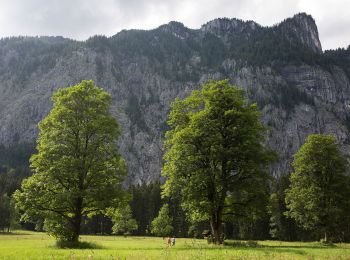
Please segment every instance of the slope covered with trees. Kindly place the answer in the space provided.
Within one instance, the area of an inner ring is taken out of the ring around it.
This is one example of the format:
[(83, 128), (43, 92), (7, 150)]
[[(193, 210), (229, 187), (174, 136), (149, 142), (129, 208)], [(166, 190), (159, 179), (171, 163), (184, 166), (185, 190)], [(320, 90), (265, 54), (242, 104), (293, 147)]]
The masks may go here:
[(350, 112), (348, 104), (350, 97), (349, 86), (349, 50), (322, 51), (316, 26), (312, 17), (305, 14), (299, 14), (271, 27), (264, 27), (252, 21), (243, 21), (236, 19), (216, 19), (205, 24), (199, 29), (190, 29), (177, 22), (172, 22), (149, 31), (137, 30), (122, 31), (113, 37), (95, 36), (83, 42), (56, 37), (15, 37), (0, 40), (0, 143), (7, 145), (32, 142), (38, 134), (37, 123), (48, 114), (51, 107), (50, 96), (59, 87), (78, 84), (82, 79), (92, 79), (113, 95), (111, 113), (121, 122), (123, 131), (119, 143), (122, 154), (128, 163), (129, 171), (128, 182), (139, 183), (157, 180), (160, 174), (162, 153), (162, 137), (167, 129), (166, 121), (170, 103), (177, 97), (184, 97), (208, 79), (229, 79), (230, 83), (245, 88), (248, 99), (256, 101), (262, 112), (263, 121), (268, 127), (269, 134), (267, 142), (270, 148), (277, 150), (281, 156), (274, 173), (280, 175), (291, 171), (289, 158), (301, 145), (308, 133), (333, 133), (342, 145), (342, 149), (349, 151), (348, 130)]

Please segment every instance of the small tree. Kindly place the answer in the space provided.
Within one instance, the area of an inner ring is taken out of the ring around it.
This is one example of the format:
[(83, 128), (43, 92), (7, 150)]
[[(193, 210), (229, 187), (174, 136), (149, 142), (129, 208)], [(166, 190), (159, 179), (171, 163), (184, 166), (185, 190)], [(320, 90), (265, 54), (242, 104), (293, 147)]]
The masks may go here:
[(108, 216), (110, 217), (113, 223), (112, 231), (116, 234), (122, 234), (126, 236), (127, 235), (131, 234), (131, 232), (138, 229), (138, 226), (136, 220), (132, 218), (132, 214), (131, 209), (129, 205), (127, 205), (127, 206), (115, 209), (113, 209), (109, 210)]
[(334, 136), (314, 134), (308, 137), (305, 143), (294, 156), (295, 158), (292, 164), (295, 170), (290, 177), (290, 187), (286, 191), (286, 197), (285, 199), (288, 210), (285, 214), (295, 220), (299, 225), (305, 229), (314, 231), (319, 234), (323, 233), (326, 243), (330, 235), (341, 228), (339, 225), (343, 219), (349, 216), (349, 178), (344, 175), (347, 163), (346, 159), (340, 152)]
[(245, 99), (243, 90), (230, 85), (228, 80), (211, 82), (202, 86), (201, 90), (192, 92), (190, 96), (182, 100), (177, 99), (172, 104), (168, 122), (170, 129), (166, 134), (166, 152), (164, 156), (165, 163), (161, 174), (167, 178), (162, 195), (170, 196), (174, 194), (180, 194), (183, 206), (193, 221), (210, 221), (213, 242), (219, 244), (223, 243), (222, 223), (225, 218), (233, 216), (254, 219), (258, 209), (267, 196), (268, 164), (272, 158), (271, 153), (264, 147), (264, 139), (265, 129), (260, 120), (260, 114), (255, 104), (249, 104)]
[(151, 233), (163, 237), (171, 235), (173, 231), (173, 227), (172, 225), (173, 219), (170, 215), (169, 206), (168, 204), (164, 204), (160, 210), (158, 215), (152, 222)]
[(120, 134), (118, 123), (110, 113), (111, 96), (101, 88), (96, 87), (92, 81), (83, 81), (76, 86), (59, 89), (53, 96), (54, 105), (48, 116), (39, 123), (39, 136), (37, 148), (38, 153), (31, 157), (31, 164), (34, 174), (23, 181), (21, 191), (16, 191), (14, 195), (18, 206), (26, 213), (22, 216), (22, 220), (39, 219), (45, 219), (44, 226), (48, 233), (61, 241), (77, 242), (80, 234), (81, 223), (84, 216), (92, 216), (96, 214), (104, 214), (106, 209), (110, 207), (116, 207), (125, 200), (125, 193), (121, 185), (127, 170), (124, 161), (118, 153), (117, 140)]

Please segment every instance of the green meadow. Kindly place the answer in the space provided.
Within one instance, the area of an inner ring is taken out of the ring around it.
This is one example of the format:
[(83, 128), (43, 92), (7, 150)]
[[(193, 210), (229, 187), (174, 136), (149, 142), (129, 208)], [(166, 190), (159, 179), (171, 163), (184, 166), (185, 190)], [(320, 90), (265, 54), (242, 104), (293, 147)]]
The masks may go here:
[(10, 234), (0, 234), (0, 259), (350, 259), (350, 244), (336, 244), (332, 246), (324, 246), (316, 242), (292, 242), (270, 241), (245, 242), (243, 241), (227, 241), (227, 244), (222, 246), (208, 245), (204, 239), (178, 238), (174, 247), (168, 248), (164, 243), (162, 238), (148, 237), (95, 236), (81, 236), (81, 241), (85, 241), (92, 244), (92, 248), (86, 249), (60, 249), (55, 246), (55, 241), (45, 233), (41, 233), (24, 231), (18, 231)]

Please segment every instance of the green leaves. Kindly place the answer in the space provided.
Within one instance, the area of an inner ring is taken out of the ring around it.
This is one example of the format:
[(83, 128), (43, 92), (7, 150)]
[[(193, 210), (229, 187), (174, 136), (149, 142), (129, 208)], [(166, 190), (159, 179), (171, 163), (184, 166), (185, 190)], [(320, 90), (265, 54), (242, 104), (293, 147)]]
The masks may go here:
[(334, 137), (329, 135), (319, 135), (315, 134), (309, 136), (304, 144), (295, 155), (295, 158), (292, 164), (295, 170), (290, 177), (290, 187), (286, 191), (286, 203), (289, 210), (286, 214), (297, 222), (302, 227), (309, 230), (316, 230), (320, 233), (336, 233), (342, 218), (346, 218), (346, 208), (349, 203), (348, 195), (349, 193), (349, 178), (343, 174), (346, 170), (347, 162), (345, 157), (341, 153)]
[(151, 229), (151, 233), (156, 235), (159, 236), (165, 237), (166, 236), (170, 236), (173, 231), (173, 227), (172, 224), (173, 220), (172, 216), (170, 216), (169, 206), (168, 204), (164, 204), (160, 210), (157, 217), (152, 221)]
[(124, 161), (119, 154), (116, 142), (120, 134), (118, 123), (109, 113), (111, 97), (103, 89), (96, 87), (92, 81), (83, 81), (78, 85), (58, 90), (53, 96), (54, 105), (48, 116), (39, 123), (40, 130), (37, 148), (38, 153), (31, 157), (31, 166), (35, 174), (23, 182), (22, 189), (14, 194), (19, 206), (25, 211), (27, 216), (45, 218), (49, 232), (57, 238), (65, 240), (77, 239), (80, 231), (80, 224), (82, 216), (89, 216), (102, 213), (109, 207), (118, 207), (119, 203), (125, 200), (126, 196), (121, 185), (126, 173), (126, 169)]
[(120, 233), (124, 235), (129, 235), (133, 231), (138, 229), (138, 226), (136, 220), (132, 218), (132, 214), (131, 209), (129, 205), (124, 205), (124, 206), (114, 209), (109, 209), (107, 213), (108, 216), (111, 217), (113, 224), (112, 231), (117, 234)]
[(162, 173), (168, 179), (163, 187), (163, 196), (168, 196), (180, 194), (183, 202), (182, 204), (193, 221), (215, 219), (218, 228), (224, 216), (232, 215), (243, 209), (239, 205), (249, 205), (260, 196), (264, 197), (267, 188), (266, 181), (268, 177), (267, 166), (272, 157), (270, 152), (266, 150), (263, 143), (265, 130), (260, 121), (260, 114), (255, 104), (249, 104), (245, 99), (243, 90), (230, 85), (226, 79), (222, 81), (213, 81), (203, 85), (201, 90), (192, 92), (190, 96), (182, 100), (176, 99), (171, 106), (168, 123), (171, 129), (166, 133), (165, 145), (166, 149), (164, 157), (165, 162)]

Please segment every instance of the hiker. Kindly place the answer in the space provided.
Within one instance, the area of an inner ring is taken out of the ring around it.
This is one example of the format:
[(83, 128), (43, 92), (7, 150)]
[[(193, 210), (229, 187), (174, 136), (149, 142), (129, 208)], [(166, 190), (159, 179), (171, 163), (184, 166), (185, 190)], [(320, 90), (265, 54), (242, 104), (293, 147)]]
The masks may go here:
[(168, 247), (171, 246), (172, 243), (170, 235), (167, 239), (167, 245)]

